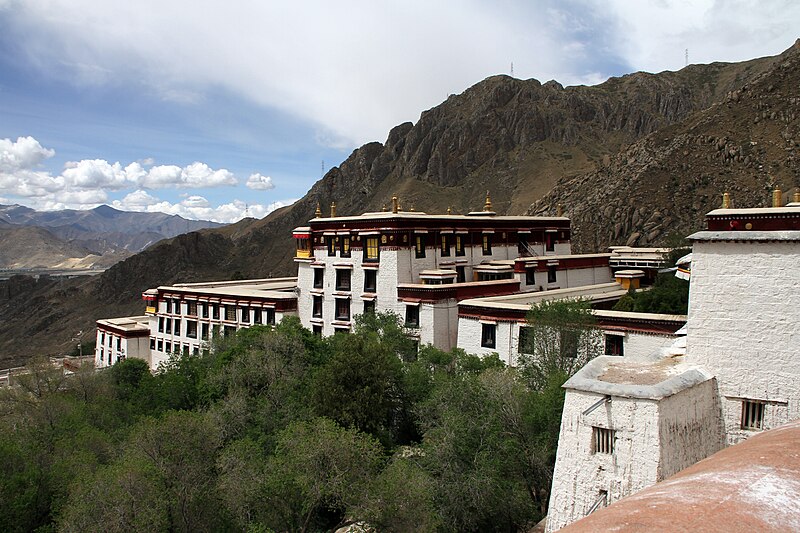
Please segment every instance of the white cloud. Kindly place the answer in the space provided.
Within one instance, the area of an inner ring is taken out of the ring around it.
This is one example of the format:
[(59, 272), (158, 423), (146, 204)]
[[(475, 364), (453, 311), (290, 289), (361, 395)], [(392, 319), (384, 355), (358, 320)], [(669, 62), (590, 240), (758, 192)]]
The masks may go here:
[(257, 218), (262, 218), (276, 209), (292, 203), (296, 200), (278, 201), (268, 204), (249, 204), (237, 199), (230, 202), (215, 206), (211, 205), (206, 198), (196, 195), (191, 195), (177, 203), (173, 203), (156, 198), (143, 191), (137, 191), (120, 200), (112, 202), (112, 206), (118, 209), (130, 211), (160, 212), (179, 215), (188, 219), (196, 219), (209, 220), (222, 223), (231, 223), (240, 220), (246, 216)]
[(127, 169), (123, 169), (119, 162), (112, 164), (104, 160), (82, 160), (78, 162), (68, 162), (62, 175), (65, 179), (67, 183), (73, 187), (83, 189), (102, 188), (112, 190), (121, 190), (130, 186), (130, 181), (128, 176)]
[(0, 172), (8, 173), (20, 170), (27, 170), (35, 168), (46, 159), (53, 157), (55, 151), (51, 149), (45, 149), (37, 140), (30, 136), (25, 137), (20, 137), (14, 142), (9, 139), (0, 139)]
[(270, 190), (275, 188), (274, 184), (271, 177), (267, 176), (263, 176), (259, 173), (255, 173), (250, 175), (246, 183), (247, 187), (254, 190)]

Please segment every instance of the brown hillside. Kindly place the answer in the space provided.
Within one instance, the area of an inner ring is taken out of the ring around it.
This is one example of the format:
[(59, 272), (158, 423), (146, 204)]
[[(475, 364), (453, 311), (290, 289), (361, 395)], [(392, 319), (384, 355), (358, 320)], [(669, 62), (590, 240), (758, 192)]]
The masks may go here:
[[(612, 174), (614, 168), (634, 168), (647, 157), (642, 151), (665, 148), (649, 143), (664, 138), (668, 146), (671, 142), (670, 126), (677, 131), (703, 116), (703, 111), (727, 106), (726, 94), (785, 71), (782, 56), (734, 64), (693, 65), (678, 72), (635, 73), (592, 87), (561, 87), (558, 83), (493, 76), (423, 113), (416, 124), (406, 123), (393, 128), (384, 144), (371, 142), (354, 151), (340, 166), (332, 168), (301, 200), (258, 221), (248, 219), (229, 227), (188, 234), (161, 243), (114, 266), (98, 278), (20, 289), (5, 291), (0, 281), (0, 366), (22, 361), (31, 354), (68, 351), (73, 332), (90, 329), (96, 319), (141, 312), (140, 292), (147, 288), (173, 282), (228, 278), (236, 274), (252, 277), (293, 274), (291, 228), (307, 223), (318, 201), (326, 214), (333, 200), (341, 216), (380, 208), (396, 193), (406, 206), (429, 212), (444, 212), (448, 206), (461, 213), (481, 206), (485, 190), (491, 190), (495, 209), (501, 213), (520, 213), (547, 194), (534, 211), (547, 210), (559, 200), (573, 213), (581, 244), (602, 246), (619, 239), (607, 228), (588, 227), (594, 220), (583, 211), (576, 193), (594, 198), (603, 195), (605, 206), (630, 202), (630, 195), (614, 197), (604, 191), (629, 192), (623, 183), (607, 183), (602, 179), (634, 180), (635, 172)], [(620, 237), (643, 232), (654, 213), (640, 214), (614, 221), (629, 220), (619, 233)], [(676, 210), (694, 209), (695, 198), (675, 196)], [(662, 222), (661, 235), (684, 219), (672, 214), (673, 220)], [(726, 166), (724, 159), (707, 161), (709, 169)], [(692, 147), (716, 147), (709, 141)], [(640, 185), (643, 194), (656, 185)], [(687, 168), (680, 174), (688, 176), (695, 171)], [(727, 136), (739, 142), (733, 131)], [(599, 222), (614, 218), (613, 212)], [(548, 194), (555, 185), (558, 194)]]

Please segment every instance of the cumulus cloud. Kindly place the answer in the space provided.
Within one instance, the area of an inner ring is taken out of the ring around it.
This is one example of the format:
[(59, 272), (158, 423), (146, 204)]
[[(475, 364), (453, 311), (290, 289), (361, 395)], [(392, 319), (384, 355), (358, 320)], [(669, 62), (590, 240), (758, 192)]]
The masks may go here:
[(20, 137), (15, 141), (9, 139), (0, 139), (0, 172), (7, 173), (14, 172), (23, 169), (32, 169), (36, 167), (46, 159), (53, 157), (55, 153), (55, 150), (43, 148), (37, 140), (30, 136)]
[(249, 204), (237, 199), (229, 202), (214, 206), (204, 197), (197, 195), (191, 195), (176, 203), (160, 200), (143, 191), (137, 191), (128, 195), (121, 200), (114, 201), (110, 204), (117, 209), (131, 211), (160, 212), (179, 215), (188, 219), (200, 219), (223, 223), (232, 223), (247, 217), (262, 218), (276, 209), (289, 205), (296, 200), (278, 201), (267, 204)]
[(247, 187), (253, 190), (269, 190), (274, 189), (274, 185), (271, 177), (267, 176), (263, 176), (259, 173), (255, 173), (250, 175), (246, 183)]

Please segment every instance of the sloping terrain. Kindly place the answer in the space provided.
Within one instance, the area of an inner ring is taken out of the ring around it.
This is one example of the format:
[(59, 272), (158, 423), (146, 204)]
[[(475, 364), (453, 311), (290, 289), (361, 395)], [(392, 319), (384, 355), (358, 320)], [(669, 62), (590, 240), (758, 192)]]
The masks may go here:
[[(294, 274), (292, 228), (307, 223), (318, 201), (326, 214), (333, 200), (340, 216), (379, 209), (397, 193), (404, 207), (429, 212), (467, 212), (481, 207), (487, 188), (498, 213), (553, 212), (559, 202), (573, 218), (577, 249), (596, 250), (614, 243), (651, 243), (695, 225), (724, 188), (732, 191), (738, 202), (762, 204), (766, 173), (785, 186), (795, 152), (767, 142), (784, 131), (795, 140), (797, 71), (795, 47), (780, 56), (733, 64), (694, 65), (677, 72), (635, 73), (592, 87), (561, 87), (558, 83), (493, 76), (423, 113), (416, 124), (406, 123), (392, 129), (385, 144), (371, 142), (354, 151), (340, 166), (332, 168), (301, 200), (258, 221), (250, 219), (220, 229), (204, 230), (164, 241), (122, 262), (94, 279), (30, 285), (16, 279), (13, 291), (0, 284), (0, 359), (20, 361), (32, 353), (67, 351), (74, 331), (91, 329), (95, 319), (141, 312), (140, 292), (150, 287), (175, 282)], [(754, 138), (763, 129), (763, 141)]]
[(100, 256), (81, 246), (61, 240), (44, 228), (9, 224), (1, 224), (0, 229), (0, 269), (69, 268), (73, 268), (80, 264), (84, 268), (90, 268), (95, 265), (100, 266)]

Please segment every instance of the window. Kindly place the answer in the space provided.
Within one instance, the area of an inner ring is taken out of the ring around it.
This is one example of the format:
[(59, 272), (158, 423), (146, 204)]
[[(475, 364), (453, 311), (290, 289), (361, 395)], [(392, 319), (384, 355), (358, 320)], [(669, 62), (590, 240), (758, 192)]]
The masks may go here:
[(456, 267), (457, 277), (457, 281), (458, 283), (462, 283), (466, 282), (466, 267), (462, 266), (458, 266)]
[(166, 302), (166, 313), (171, 313), (172, 311), (172, 303), (171, 299), (166, 299), (165, 304)]
[(377, 271), (367, 269), (369, 270), (364, 270), (364, 292), (372, 293), (376, 292), (377, 278)]
[(188, 356), (189, 352), (189, 346), (187, 345), (183, 345), (182, 347), (182, 351), (184, 356)]
[(227, 326), (224, 326), (223, 334), (226, 338), (227, 337), (233, 336), (236, 332), (236, 328), (235, 326), (231, 326), (225, 325)]
[(343, 291), (351, 291), (351, 269), (336, 269), (336, 290)]
[(343, 236), (340, 240), (340, 253), (341, 257), (351, 257), (350, 244), (350, 236)]
[(266, 309), (266, 324), (271, 325), (275, 325), (276, 321), (275, 314), (275, 310), (273, 309)]
[(197, 316), (197, 302), (193, 301), (191, 301), (187, 303), (187, 314), (193, 316)]
[(482, 324), (481, 346), (485, 348), (496, 348), (496, 324)]
[(156, 339), (154, 338), (150, 338), (150, 348), (151, 350), (155, 350), (156, 346)]
[[(164, 317), (159, 317), (158, 326), (158, 332), (163, 333), (164, 331)], [(102, 345), (102, 340), (101, 343)]]
[(174, 322), (174, 326), (173, 330), (175, 335), (181, 335), (181, 320), (179, 319), (175, 319)]
[(336, 311), (335, 316), (336, 320), (346, 321), (350, 321), (350, 300), (347, 298), (336, 298)]
[(520, 326), (519, 330), (518, 347), (518, 353), (522, 354), (525, 353), (532, 353), (532, 347), (531, 345), (533, 341), (531, 337), (532, 331), (530, 327)]
[(186, 336), (192, 338), (197, 338), (197, 322), (195, 321), (187, 320)]
[(167, 341), (165, 344), (165, 353), (172, 353), (172, 346), (171, 342)]
[(425, 234), (415, 234), (415, 254), (416, 258), (425, 258)]
[(405, 326), (412, 328), (419, 328), (419, 305), (407, 305), (406, 308)]
[(560, 347), (561, 357), (576, 358), (578, 351), (579, 334), (578, 331), (572, 330), (562, 330), (560, 333)]
[(241, 310), (241, 321), (245, 323), (249, 323), (250, 321), (250, 311), (248, 307), (242, 307)]
[(464, 239), (464, 235), (455, 235), (455, 256), (465, 256)]
[(328, 256), (335, 256), (336, 254), (336, 238), (333, 236), (329, 236), (325, 238), (327, 239), (326, 240), (328, 252)]
[(555, 239), (555, 234), (551, 232), (546, 232), (545, 235), (545, 251), (550, 252), (554, 251)]
[(751, 400), (743, 400), (742, 405), (742, 420), (741, 425), (742, 429), (759, 430), (763, 429), (765, 403), (763, 402)]
[(526, 270), (526, 284), (529, 285), (534, 285), (536, 284), (535, 275), (535, 268), (531, 268)]
[(163, 352), (163, 340), (158, 340), (157, 343), (157, 351), (159, 352)]
[(313, 288), (323, 288), (324, 276), (324, 269), (314, 268)]
[[(100, 334), (100, 344), (103, 345), (105, 340), (105, 334), (106, 333), (102, 332)], [(162, 321), (163, 321), (163, 319), (159, 319)]]
[(204, 318), (208, 318), (209, 316), (209, 310), (208, 303), (204, 301), (201, 305), (202, 311), (202, 317)]
[(316, 336), (321, 337), (322, 335), (322, 326), (320, 325), (313, 325), (313, 334)]
[(312, 313), (312, 317), (318, 318), (322, 318), (322, 296), (315, 295), (313, 296)]
[(166, 320), (165, 327), (165, 331), (167, 334), (171, 334), (172, 332), (172, 319), (168, 318)]
[(440, 234), (441, 248), (441, 256), (446, 257), (450, 256), (450, 240), (448, 234)]
[(236, 307), (233, 305), (226, 305), (225, 308), (225, 320), (230, 321), (236, 321)]
[(117, 351), (120, 351), (121, 349), (121, 338), (118, 337), (116, 340), (116, 347)]
[(208, 339), (209, 337), (209, 325), (210, 324), (205, 323), (201, 324), (201, 335), (203, 339)]
[(605, 334), (605, 355), (616, 356), (624, 356), (624, 336), (611, 334)]
[(613, 454), (614, 448), (615, 435), (616, 431), (610, 429), (598, 427), (593, 427), (592, 440), (592, 453), (596, 454), (600, 453), (605, 454)]
[(370, 236), (365, 239), (364, 254), (364, 262), (377, 262), (379, 259), (379, 241), (377, 236)]
[(376, 307), (375, 300), (365, 300), (364, 302), (363, 313), (366, 314), (371, 313), (375, 314)]
[(199, 354), (199, 348), (198, 346), (194, 346), (192, 350), (193, 357), (194, 356), (198, 356)]
[(492, 251), (491, 234), (482, 234), (482, 251), (483, 255), (491, 255)]
[(556, 266), (549, 266), (548, 268), (547, 281), (549, 283), (556, 283), (557, 281), (557, 275)]
[(212, 319), (219, 319), (219, 304), (214, 303), (213, 305), (212, 303)]
[(261, 324), (262, 322), (262, 310), (260, 309), (252, 309), (252, 313), (253, 323), (256, 324)]

